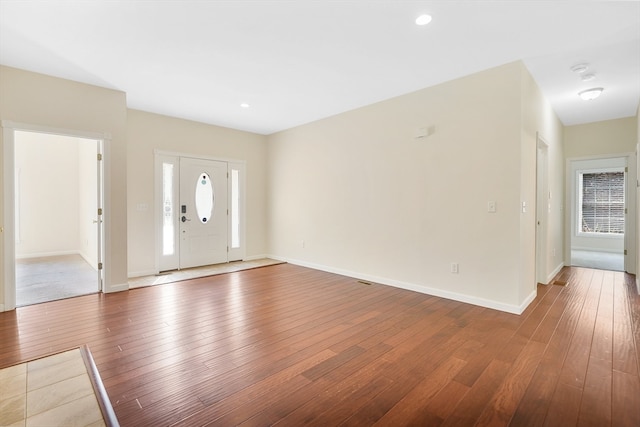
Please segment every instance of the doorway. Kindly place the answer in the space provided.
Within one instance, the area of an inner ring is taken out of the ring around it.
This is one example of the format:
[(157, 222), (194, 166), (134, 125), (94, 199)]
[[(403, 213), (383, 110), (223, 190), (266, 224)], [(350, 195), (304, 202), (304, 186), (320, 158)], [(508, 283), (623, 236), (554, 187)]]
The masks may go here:
[(101, 141), (65, 135), (16, 130), (13, 134), (14, 152), (14, 236), (15, 306), (22, 306), (98, 292), (102, 289), (101, 241), (102, 237), (101, 198), (102, 192)]
[(224, 263), (244, 259), (244, 187), (245, 166), (244, 162), (156, 153), (156, 210), (158, 243), (157, 248), (157, 272), (163, 272)]
[(584, 267), (618, 271), (626, 271), (626, 234), (629, 229), (628, 219), (627, 198), (628, 169), (626, 157), (609, 158), (571, 161), (571, 208), (570, 255), (571, 265)]
[(536, 171), (536, 283), (548, 284), (549, 280), (547, 270), (547, 232), (547, 220), (550, 209), (550, 198), (548, 174), (548, 144), (537, 134)]

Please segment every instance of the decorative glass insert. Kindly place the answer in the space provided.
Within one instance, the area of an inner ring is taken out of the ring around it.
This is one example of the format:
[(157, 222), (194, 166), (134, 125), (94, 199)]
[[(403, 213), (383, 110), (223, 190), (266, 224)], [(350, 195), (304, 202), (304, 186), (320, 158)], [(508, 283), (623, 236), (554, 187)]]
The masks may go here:
[(163, 185), (162, 189), (163, 207), (163, 221), (162, 225), (163, 239), (163, 255), (173, 255), (175, 250), (174, 231), (174, 201), (173, 199), (174, 165), (170, 163), (163, 163)]
[(231, 172), (231, 247), (235, 249), (240, 247), (240, 234), (239, 230), (240, 226), (239, 215), (239, 171), (236, 169), (232, 169)]
[(210, 176), (205, 172), (200, 174), (196, 182), (195, 195), (195, 199), (196, 211), (199, 219), (203, 224), (210, 220), (212, 214), (214, 203), (214, 195), (213, 188)]

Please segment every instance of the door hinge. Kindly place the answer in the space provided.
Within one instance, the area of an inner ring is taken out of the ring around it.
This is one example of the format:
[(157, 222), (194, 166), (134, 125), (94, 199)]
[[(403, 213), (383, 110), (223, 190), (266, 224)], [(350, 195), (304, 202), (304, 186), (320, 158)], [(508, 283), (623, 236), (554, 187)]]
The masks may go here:
[(103, 157), (104, 156), (100, 153), (97, 154), (97, 159), (98, 161), (102, 161)]
[(102, 208), (98, 208), (98, 215), (103, 215), (103, 211)]
[(227, 252), (229, 252), (229, 246), (227, 246)]
[(623, 171), (628, 172), (628, 167), (625, 167), (625, 170)]
[(98, 270), (102, 270), (103, 268), (103, 263), (99, 262), (101, 263), (98, 263)]
[(624, 251), (624, 255), (627, 255), (627, 251), (626, 248)]
[(625, 214), (629, 213), (628, 212), (627, 208), (625, 208), (624, 211)]

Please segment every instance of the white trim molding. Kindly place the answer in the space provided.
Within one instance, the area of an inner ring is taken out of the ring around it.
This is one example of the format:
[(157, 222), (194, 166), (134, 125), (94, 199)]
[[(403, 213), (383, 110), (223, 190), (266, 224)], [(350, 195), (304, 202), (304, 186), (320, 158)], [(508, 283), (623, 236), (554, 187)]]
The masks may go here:
[[(3, 189), (3, 202), (4, 230), (2, 243), (4, 252), (4, 269), (2, 286), (5, 287), (0, 292), (4, 292), (3, 310), (12, 310), (16, 308), (15, 251), (15, 205), (14, 196), (15, 166), (14, 162), (15, 140), (15, 132), (19, 131), (40, 133), (96, 140), (102, 142), (103, 156), (103, 178), (102, 182), (103, 206), (103, 232), (106, 237), (110, 236), (111, 227), (110, 210), (110, 147), (111, 135), (107, 133), (57, 128), (45, 126), (0, 120), (2, 134)], [(111, 270), (110, 249), (110, 239), (106, 238), (102, 241), (103, 283), (102, 292), (114, 292), (128, 289), (128, 284), (110, 285)]]
[(562, 261), (550, 274), (547, 278), (547, 284), (550, 284), (558, 273), (560, 272), (565, 265), (564, 261)]
[(525, 299), (522, 304), (517, 306), (458, 293), (445, 291), (438, 289), (406, 282), (340, 269), (290, 258), (268, 255), (267, 257), (273, 259), (286, 262), (292, 264), (327, 272), (381, 284), (443, 298), (510, 313), (520, 315), (535, 298), (537, 294), (537, 290), (532, 291)]

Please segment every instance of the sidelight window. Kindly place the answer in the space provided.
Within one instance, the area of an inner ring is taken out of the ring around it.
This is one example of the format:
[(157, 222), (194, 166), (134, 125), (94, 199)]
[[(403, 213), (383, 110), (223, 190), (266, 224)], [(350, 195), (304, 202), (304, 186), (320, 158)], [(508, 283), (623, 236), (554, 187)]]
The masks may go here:
[(174, 237), (175, 233), (174, 226), (174, 205), (174, 191), (173, 187), (174, 179), (174, 165), (171, 163), (162, 163), (162, 181), (163, 219), (162, 223), (163, 239), (163, 255), (174, 255), (175, 247)]

